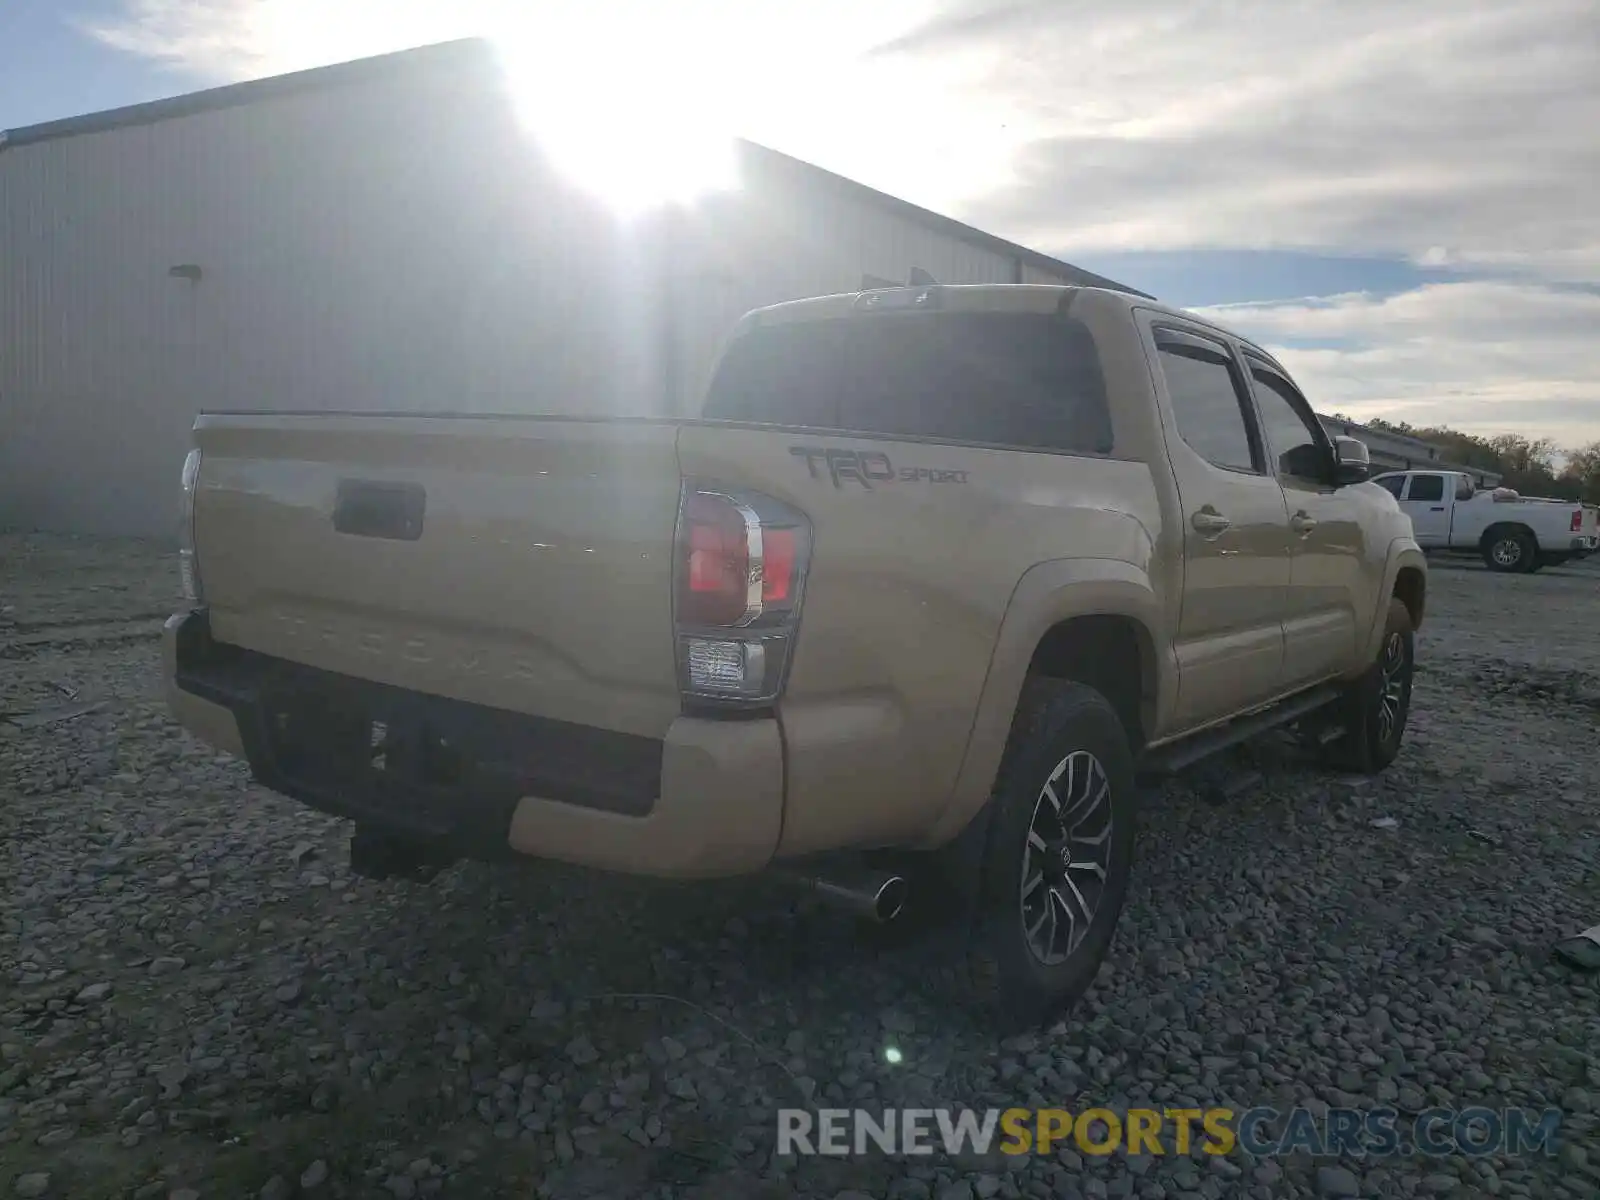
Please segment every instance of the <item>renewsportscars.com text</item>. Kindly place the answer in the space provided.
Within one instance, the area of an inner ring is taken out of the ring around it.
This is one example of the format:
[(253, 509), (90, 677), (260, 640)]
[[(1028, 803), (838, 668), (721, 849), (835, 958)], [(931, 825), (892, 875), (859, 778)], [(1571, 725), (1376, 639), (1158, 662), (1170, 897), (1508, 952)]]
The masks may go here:
[(1241, 1151), (1260, 1158), (1296, 1153), (1356, 1157), (1557, 1154), (1561, 1112), (1554, 1109), (1433, 1108), (1409, 1117), (1392, 1108), (1354, 1109), (1329, 1108), (1322, 1116), (1308, 1108), (1216, 1108), (1112, 1109), (1090, 1108), (1076, 1113), (1065, 1109), (864, 1109), (779, 1110), (777, 1152), (782, 1155), (946, 1154), (1049, 1154), (1066, 1147), (1091, 1156), (1117, 1153), (1230, 1155)]

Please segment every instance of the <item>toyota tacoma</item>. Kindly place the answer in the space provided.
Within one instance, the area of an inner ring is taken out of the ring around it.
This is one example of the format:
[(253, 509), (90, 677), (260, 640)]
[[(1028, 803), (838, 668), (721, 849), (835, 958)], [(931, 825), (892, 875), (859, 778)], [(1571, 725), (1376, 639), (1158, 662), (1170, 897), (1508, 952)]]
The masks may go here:
[(165, 626), (166, 695), (178, 721), (214, 746), (245, 758), (263, 786), (352, 822), (352, 866), (371, 875), (426, 873), (460, 858), (526, 857), (654, 877), (784, 876), (882, 918), (960, 898), (966, 940), (1004, 1013), (1032, 1022), (1062, 1010), (1088, 987), (1112, 939), (1134, 858), (1137, 777), (1178, 769), (1269, 728), (1291, 725), (1341, 770), (1381, 771), (1399, 752), (1410, 707), (1414, 633), (1425, 615), (1426, 561), (1393, 494), (1371, 482), (1365, 445), (1327, 435), (1286, 369), (1265, 350), (1193, 315), (1116, 291), (1072, 287), (924, 285), (802, 300), (750, 312), (729, 335), (698, 416), (673, 419), (202, 412), (183, 472), (185, 609)]

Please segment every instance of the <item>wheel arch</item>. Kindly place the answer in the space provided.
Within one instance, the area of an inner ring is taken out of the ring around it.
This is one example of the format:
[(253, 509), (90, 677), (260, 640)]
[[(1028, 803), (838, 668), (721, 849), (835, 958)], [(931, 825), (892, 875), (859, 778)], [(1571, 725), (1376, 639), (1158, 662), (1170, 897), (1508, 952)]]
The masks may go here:
[(1426, 612), (1427, 576), (1425, 567), (1403, 562), (1398, 568), (1389, 595), (1401, 600), (1409, 612), (1414, 630), (1421, 627)]
[(1129, 726), (1134, 750), (1162, 724), (1175, 702), (1176, 672), (1170, 649), (1156, 634), (1164, 625), (1163, 606), (1146, 572), (1135, 564), (1110, 559), (1071, 559), (1039, 564), (1028, 571), (1018, 583), (1003, 619), (957, 778), (943, 813), (929, 830), (926, 844), (936, 847), (958, 836), (983, 809), (992, 792), (1026, 685), (1032, 677), (1070, 678), (1109, 690), (1108, 698)]
[(1374, 605), (1364, 650), (1357, 665), (1364, 672), (1377, 656), (1382, 641), (1391, 599), (1398, 599), (1405, 605), (1412, 620), (1413, 629), (1420, 628), (1426, 612), (1428, 569), (1426, 556), (1413, 538), (1403, 537), (1392, 542), (1387, 557), (1381, 590)]
[(1480, 552), (1486, 552), (1492, 543), (1507, 532), (1525, 534), (1533, 543), (1536, 552), (1539, 548), (1539, 539), (1532, 527), (1523, 522), (1515, 520), (1502, 520), (1493, 523), (1486, 528), (1479, 541)]

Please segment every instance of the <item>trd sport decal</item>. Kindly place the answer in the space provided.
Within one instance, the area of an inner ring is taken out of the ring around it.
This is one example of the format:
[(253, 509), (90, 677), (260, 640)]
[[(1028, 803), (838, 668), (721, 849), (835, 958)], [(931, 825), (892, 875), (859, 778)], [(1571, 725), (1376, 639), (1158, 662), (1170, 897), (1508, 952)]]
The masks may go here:
[(834, 448), (830, 449), (802, 446), (790, 446), (790, 454), (805, 459), (812, 479), (817, 479), (827, 475), (836, 488), (843, 488), (846, 482), (856, 483), (869, 490), (876, 485), (890, 482), (967, 483), (968, 471), (922, 467), (894, 467), (886, 453), (878, 451), (865, 451)]

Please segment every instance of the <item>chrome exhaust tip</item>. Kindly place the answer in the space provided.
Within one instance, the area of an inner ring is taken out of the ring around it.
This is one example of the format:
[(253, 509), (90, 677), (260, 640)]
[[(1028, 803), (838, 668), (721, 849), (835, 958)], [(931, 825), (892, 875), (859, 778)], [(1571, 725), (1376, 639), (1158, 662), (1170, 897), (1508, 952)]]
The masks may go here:
[(869, 872), (844, 876), (806, 874), (779, 869), (775, 874), (814, 893), (824, 900), (881, 924), (894, 920), (903, 912), (909, 893), (909, 886), (905, 878), (892, 872)]

